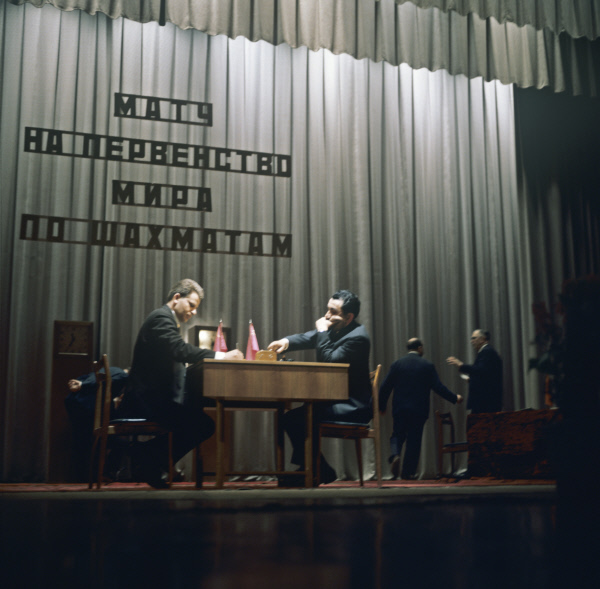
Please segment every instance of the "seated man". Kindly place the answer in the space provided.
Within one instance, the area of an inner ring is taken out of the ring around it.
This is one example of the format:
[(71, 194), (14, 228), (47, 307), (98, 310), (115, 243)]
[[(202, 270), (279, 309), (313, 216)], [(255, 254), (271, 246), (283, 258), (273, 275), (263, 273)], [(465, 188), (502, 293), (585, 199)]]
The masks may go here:
[[(183, 279), (173, 286), (168, 295), (166, 304), (150, 313), (141, 327), (136, 341), (130, 376), (130, 384), (123, 400), (122, 412), (133, 417), (142, 417), (159, 423), (173, 432), (173, 463), (178, 460), (213, 434), (215, 428), (213, 420), (205, 414), (197, 398), (201, 393), (197, 390), (186, 391), (186, 363), (193, 364), (205, 358), (243, 359), (243, 354), (238, 350), (219, 352), (199, 348), (184, 341), (179, 330), (181, 323), (186, 322), (196, 313), (204, 294), (202, 287), (192, 279)], [(164, 441), (157, 437), (140, 445), (142, 450), (136, 455), (138, 475), (156, 489), (167, 487), (168, 452)]]
[[(349, 363), (349, 399), (346, 401), (317, 404), (315, 408), (315, 422), (334, 421), (368, 423), (372, 416), (371, 404), (371, 388), (369, 368), (370, 341), (366, 329), (356, 321), (360, 308), (360, 299), (353, 293), (346, 290), (339, 290), (329, 300), (325, 316), (316, 320), (314, 330), (301, 334), (291, 335), (269, 344), (268, 349), (280, 353), (297, 350), (316, 349), (318, 362), (341, 363)], [(304, 470), (304, 454), (305, 420), (304, 407), (299, 407), (285, 413), (282, 425), (289, 436), (293, 449), (291, 460), (293, 464), (299, 465), (299, 470)], [(333, 482), (337, 477), (333, 468), (321, 456), (321, 482), (325, 483)], [(302, 478), (290, 482), (291, 486), (302, 485)], [(313, 449), (317, 450), (317, 444), (313, 444)]]
[[(92, 433), (94, 418), (97, 387), (95, 373), (91, 372), (68, 381), (67, 385), (70, 392), (65, 399), (65, 406), (72, 427), (73, 437), (73, 458), (76, 474), (79, 480), (85, 481), (89, 475), (89, 461), (92, 443)], [(110, 372), (112, 379), (112, 385), (113, 403), (111, 407), (111, 416), (115, 416), (122, 398), (123, 393), (128, 381), (128, 369), (123, 370), (116, 367), (110, 367)], [(107, 471), (112, 478), (120, 466), (120, 452), (112, 451), (107, 466)]]

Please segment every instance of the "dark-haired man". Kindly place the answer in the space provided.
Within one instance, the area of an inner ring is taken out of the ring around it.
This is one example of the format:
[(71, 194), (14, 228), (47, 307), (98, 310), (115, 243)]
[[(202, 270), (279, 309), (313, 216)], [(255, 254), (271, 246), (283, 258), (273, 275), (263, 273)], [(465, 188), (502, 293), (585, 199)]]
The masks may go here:
[(471, 337), (471, 344), (476, 353), (476, 358), (473, 364), (469, 365), (453, 356), (447, 357), (447, 362), (457, 366), (460, 373), (466, 375), (469, 380), (469, 392), (467, 406), (473, 413), (498, 412), (502, 410), (503, 392), (503, 367), (501, 358), (495, 349), (489, 344), (490, 338), (490, 332), (482, 329), (475, 329)]
[(390, 441), (390, 463), (393, 476), (397, 479), (400, 472), (400, 457), (403, 445), (407, 442), (401, 474), (401, 479), (415, 479), (420, 453), (424, 426), (429, 416), (431, 390), (452, 403), (462, 403), (462, 396), (454, 394), (441, 383), (434, 365), (423, 357), (424, 349), (423, 342), (417, 338), (411, 338), (407, 344), (408, 354), (393, 363), (390, 370), (380, 388), (379, 395), (380, 412), (384, 414), (390, 394), (393, 390), (393, 431)]
[[(369, 370), (370, 340), (366, 328), (355, 321), (360, 311), (360, 299), (353, 293), (346, 290), (340, 290), (331, 297), (327, 305), (327, 311), (324, 316), (316, 320), (315, 329), (305, 333), (292, 335), (270, 343), (268, 349), (281, 353), (288, 351), (315, 349), (318, 362), (341, 363), (349, 363), (349, 400), (330, 403), (319, 403), (315, 409), (315, 422), (330, 421), (338, 421), (358, 423), (368, 423), (371, 418), (371, 388)], [(287, 412), (284, 416), (283, 426), (289, 437), (293, 448), (291, 462), (304, 469), (304, 461), (305, 416), (303, 406)], [(337, 478), (334, 470), (322, 456), (321, 461), (321, 483), (331, 482)]]
[[(125, 395), (121, 409), (124, 414), (156, 421), (173, 432), (173, 461), (175, 462), (213, 434), (215, 429), (213, 420), (205, 414), (195, 395), (199, 395), (198, 391), (186, 391), (186, 363), (193, 364), (205, 358), (244, 359), (239, 349), (224, 353), (199, 348), (184, 341), (179, 330), (181, 325), (195, 315), (204, 295), (202, 287), (192, 279), (183, 279), (174, 285), (169, 292), (166, 304), (150, 313), (142, 325), (135, 344), (128, 389)], [(136, 455), (140, 477), (153, 486), (158, 488), (166, 486), (166, 475), (168, 456), (164, 441), (157, 437), (141, 445), (142, 451)]]

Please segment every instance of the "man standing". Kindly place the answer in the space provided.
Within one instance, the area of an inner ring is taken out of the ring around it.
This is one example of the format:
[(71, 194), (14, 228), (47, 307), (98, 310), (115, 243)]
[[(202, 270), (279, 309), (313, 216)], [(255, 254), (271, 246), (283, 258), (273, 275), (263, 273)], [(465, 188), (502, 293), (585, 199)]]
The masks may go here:
[(473, 413), (498, 412), (502, 410), (503, 392), (503, 370), (502, 361), (496, 350), (489, 343), (491, 332), (476, 328), (471, 337), (471, 343), (477, 355), (474, 363), (470, 365), (464, 363), (454, 356), (447, 357), (447, 362), (457, 366), (461, 374), (467, 375), (469, 382), (469, 393), (467, 407)]
[[(166, 304), (150, 313), (144, 322), (137, 337), (129, 379), (130, 384), (123, 400), (122, 409), (124, 414), (145, 418), (159, 423), (173, 432), (173, 462), (177, 461), (214, 433), (214, 421), (204, 413), (195, 396), (200, 396), (200, 391), (186, 391), (186, 363), (193, 364), (205, 358), (244, 359), (239, 349), (224, 353), (199, 348), (184, 341), (179, 330), (181, 325), (195, 315), (204, 295), (202, 287), (192, 279), (183, 279), (173, 286), (168, 295)], [(158, 437), (141, 444), (141, 450), (136, 457), (140, 477), (154, 487), (161, 488), (167, 486), (166, 473), (168, 462), (167, 445)]]
[[(279, 352), (309, 349), (316, 349), (317, 361), (331, 363), (349, 363), (349, 397), (347, 401), (318, 404), (315, 411), (315, 422), (330, 421), (339, 421), (359, 423), (368, 423), (372, 416), (370, 404), (371, 390), (369, 367), (370, 341), (366, 328), (356, 321), (360, 308), (360, 300), (355, 294), (347, 290), (340, 290), (333, 295), (328, 303), (326, 315), (316, 320), (314, 330), (301, 334), (292, 335), (270, 343), (267, 349)], [(304, 454), (305, 420), (304, 407), (300, 407), (284, 413), (283, 426), (290, 439), (293, 450), (291, 461), (303, 470), (304, 466)], [(321, 482), (325, 484), (333, 481), (337, 478), (334, 470), (322, 456), (321, 461)]]
[(393, 477), (397, 479), (400, 472), (400, 456), (402, 447), (406, 441), (406, 449), (401, 474), (401, 479), (415, 479), (421, 447), (423, 428), (429, 416), (431, 390), (452, 403), (462, 403), (462, 396), (454, 394), (441, 383), (434, 365), (423, 358), (424, 348), (422, 341), (413, 337), (407, 344), (408, 354), (393, 363), (388, 374), (380, 388), (379, 395), (380, 413), (385, 412), (389, 396), (393, 389), (393, 431), (390, 441), (390, 460)]

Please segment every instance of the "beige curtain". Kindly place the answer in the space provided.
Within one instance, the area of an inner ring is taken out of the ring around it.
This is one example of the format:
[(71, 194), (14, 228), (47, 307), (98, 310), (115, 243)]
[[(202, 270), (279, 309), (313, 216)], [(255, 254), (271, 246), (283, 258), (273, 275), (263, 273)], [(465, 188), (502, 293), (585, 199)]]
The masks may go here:
[[(600, 0), (410, 0), (412, 4), (424, 8), (434, 7), (447, 12), (453, 11), (462, 15), (475, 14), (485, 19), (492, 17), (500, 23), (513, 22), (519, 26), (530, 25), (539, 30), (547, 28), (556, 33), (566, 32), (570, 36), (575, 38), (584, 37), (593, 40), (600, 36)], [(406, 4), (409, 0), (396, 0), (397, 4)]]
[[(3, 378), (3, 480), (43, 479), (45, 473), (53, 320), (94, 320), (98, 334), (96, 353), (108, 352), (115, 365), (128, 366), (137, 331), (146, 314), (163, 303), (168, 287), (183, 275), (197, 278), (207, 291), (197, 323), (215, 325), (222, 318), (244, 350), (251, 318), (262, 348), (277, 337), (311, 329), (333, 291), (347, 287), (358, 293), (363, 304), (360, 316), (372, 337), (371, 365), (382, 363), (385, 371), (403, 352), (410, 336), (422, 336), (444, 382), (456, 392), (466, 393), (464, 382), (443, 361), (451, 353), (470, 361), (469, 333), (474, 327), (487, 326), (506, 364), (505, 408), (540, 407), (540, 391), (526, 367), (531, 351), (531, 291), (525, 208), (518, 195), (512, 87), (491, 81), (341, 55), (218, 35), (73, 11), (4, 4), (0, 13), (3, 32), (0, 131), (2, 186), (2, 345), (6, 374)], [(56, 149), (27, 150), (26, 128), (62, 131), (66, 148), (70, 132), (289, 155), (291, 174), (279, 177), (56, 154)], [(204, 253), (172, 249), (146, 246), (150, 239), (124, 247), (23, 239), (19, 230), (26, 215), (73, 219), (80, 223), (103, 221), (144, 225), (242, 232), (235, 253)], [(113, 200), (113, 180), (208, 187), (212, 194), (212, 210), (202, 212), (124, 205)], [(211, 127), (115, 116), (116, 93), (212, 104)], [(240, 422), (235, 461), (241, 467), (273, 463), (268, 416)], [(289, 256), (248, 255), (248, 233), (292, 235)], [(353, 447), (333, 442), (324, 448), (341, 477), (357, 478)], [(425, 434), (420, 472), (430, 477), (434, 470), (434, 433), (431, 419)], [(465, 410), (457, 408), (456, 421), (464, 428)], [(445, 402), (435, 397), (432, 408), (445, 407)], [(372, 461), (366, 462), (366, 475), (374, 473)], [(392, 425), (386, 417), (384, 443)]]
[[(349, 54), (358, 59), (384, 60), (394, 65), (405, 63), (416, 69), (424, 67), (432, 71), (444, 69), (451, 73), (516, 84), (521, 87), (551, 88), (555, 91), (597, 96), (600, 82), (600, 43), (591, 41), (598, 37), (598, 0), (523, 0), (472, 1), (429, 0), (397, 3), (392, 0), (290, 0), (275, 2), (271, 0), (187, 0), (165, 0), (163, 18), (183, 29), (192, 28), (214, 35), (222, 34), (232, 38), (242, 36), (253, 41), (264, 40), (276, 45), (282, 43), (295, 47), (305, 46), (315, 51), (324, 48), (335, 54)], [(114, 18), (121, 16), (142, 22), (161, 19), (161, 1), (142, 2), (131, 0), (27, 0), (40, 7), (48, 2), (64, 10), (82, 9), (91, 14), (103, 12)], [(26, 0), (9, 0), (21, 4)]]

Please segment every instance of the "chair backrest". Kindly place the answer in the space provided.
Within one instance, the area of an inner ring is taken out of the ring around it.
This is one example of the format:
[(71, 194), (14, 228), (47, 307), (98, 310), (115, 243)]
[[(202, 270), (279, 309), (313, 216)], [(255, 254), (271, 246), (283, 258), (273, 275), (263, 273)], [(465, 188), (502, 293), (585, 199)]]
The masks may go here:
[(440, 444), (443, 445), (444, 443), (443, 430), (443, 426), (450, 426), (450, 443), (455, 443), (455, 431), (453, 419), (451, 413), (442, 413), (437, 409), (435, 413), (437, 423), (438, 431), (438, 439)]
[[(101, 428), (108, 429), (112, 399), (112, 379), (109, 367), (108, 356), (104, 354), (101, 360), (93, 362), (93, 370), (95, 374), (97, 388), (96, 391), (96, 398), (94, 418), (94, 430)], [(103, 368), (104, 372), (100, 372)]]
[(370, 376), (372, 388), (372, 398), (373, 420), (373, 425), (375, 430), (379, 431), (380, 416), (379, 411), (379, 390), (382, 366), (379, 364), (374, 371), (370, 372)]

